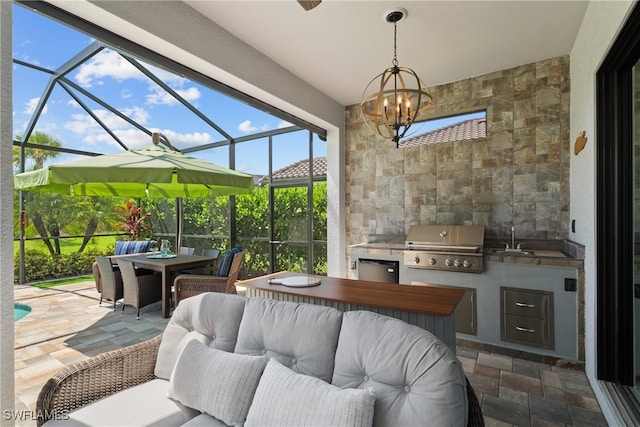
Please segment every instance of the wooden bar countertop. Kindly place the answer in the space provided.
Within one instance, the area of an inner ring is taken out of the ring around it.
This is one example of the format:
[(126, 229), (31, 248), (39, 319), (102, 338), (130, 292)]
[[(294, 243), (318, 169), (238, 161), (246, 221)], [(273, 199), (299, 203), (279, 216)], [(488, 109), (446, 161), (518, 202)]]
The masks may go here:
[[(436, 287), (403, 285), (321, 276), (317, 276), (288, 272), (279, 272), (239, 282), (238, 286), (260, 290), (317, 299), (334, 301), (347, 304), (351, 304), (443, 316), (450, 317), (465, 292), (458, 289)], [(307, 276), (320, 279), (321, 285), (306, 287), (290, 287), (278, 284), (269, 283), (269, 279), (285, 278), (294, 276)]]

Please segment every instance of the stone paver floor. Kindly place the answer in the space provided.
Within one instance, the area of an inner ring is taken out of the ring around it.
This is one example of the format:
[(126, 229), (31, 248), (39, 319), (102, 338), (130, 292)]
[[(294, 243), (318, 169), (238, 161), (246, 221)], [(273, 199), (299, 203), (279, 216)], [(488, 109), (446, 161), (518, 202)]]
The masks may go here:
[(22, 319), (15, 322), (15, 387), (16, 391), (15, 408), (19, 415), (15, 425), (24, 426), (36, 426), (35, 421), (31, 420), (36, 404), (38, 394), (43, 385), (56, 371), (65, 366), (105, 352), (143, 341), (159, 334), (163, 331), (168, 319), (162, 318), (160, 303), (142, 308), (140, 320), (136, 320), (135, 308), (128, 306), (122, 315), (120, 303), (114, 313), (111, 303), (104, 302), (99, 307), (99, 295), (94, 282), (90, 281), (46, 289), (41, 289), (31, 286), (15, 285), (14, 296), (15, 302), (31, 307), (31, 312)]
[[(98, 304), (99, 298), (94, 282), (90, 281), (46, 289), (20, 285), (15, 286), (15, 302), (30, 306), (32, 310), (27, 316), (15, 323), (15, 368), (16, 410), (23, 416), (15, 422), (19, 426), (35, 426), (36, 422), (29, 418), (30, 411), (34, 411), (39, 391), (50, 376), (62, 367), (104, 352), (146, 340), (162, 332), (168, 320), (162, 318), (159, 303), (143, 308), (140, 320), (136, 320), (135, 310), (129, 306), (121, 314), (120, 303), (114, 313), (109, 303)], [(578, 370), (548, 365), (466, 348), (460, 346), (456, 352), (480, 401), (487, 426), (607, 426), (584, 372)]]

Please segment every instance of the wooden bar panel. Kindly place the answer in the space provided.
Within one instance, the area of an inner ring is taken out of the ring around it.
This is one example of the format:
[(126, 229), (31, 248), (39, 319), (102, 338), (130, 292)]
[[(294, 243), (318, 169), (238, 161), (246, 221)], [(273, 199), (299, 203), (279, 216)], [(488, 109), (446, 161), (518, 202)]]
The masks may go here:
[(455, 289), (401, 285), (319, 276), (321, 284), (317, 286), (299, 288), (270, 284), (268, 279), (297, 276), (301, 274), (282, 272), (241, 282), (237, 284), (246, 288), (248, 297), (260, 297), (278, 300), (329, 306), (344, 312), (358, 310), (364, 310), (399, 319), (428, 331), (435, 335), (455, 352), (456, 348), (456, 338), (454, 310), (464, 293), (462, 290)]

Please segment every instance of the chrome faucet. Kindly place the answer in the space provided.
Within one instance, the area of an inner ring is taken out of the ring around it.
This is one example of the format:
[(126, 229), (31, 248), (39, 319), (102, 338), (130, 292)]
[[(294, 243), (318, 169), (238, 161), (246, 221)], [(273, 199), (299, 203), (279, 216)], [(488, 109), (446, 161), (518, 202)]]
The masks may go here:
[(511, 228), (511, 247), (514, 248), (515, 248), (515, 229), (513, 225)]
[(517, 251), (522, 250), (521, 245), (521, 243), (519, 243), (516, 248), (515, 241), (515, 228), (513, 225), (511, 228), (511, 247), (508, 242), (505, 245), (505, 250), (513, 251)]

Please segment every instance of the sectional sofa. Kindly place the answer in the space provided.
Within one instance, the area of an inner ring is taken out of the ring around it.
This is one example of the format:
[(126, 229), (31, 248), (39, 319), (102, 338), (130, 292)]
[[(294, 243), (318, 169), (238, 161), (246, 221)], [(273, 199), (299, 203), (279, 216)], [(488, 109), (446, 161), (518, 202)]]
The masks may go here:
[(63, 369), (46, 383), (38, 397), (37, 412), (46, 426), (138, 426), (145, 425), (182, 426), (267, 425), (278, 426), (319, 425), (384, 426), (484, 426), (476, 395), (465, 377), (462, 366), (451, 350), (429, 332), (401, 321), (366, 311), (341, 312), (331, 307), (215, 293), (206, 293), (185, 299), (177, 308), (162, 335), (148, 341), (98, 356)]

